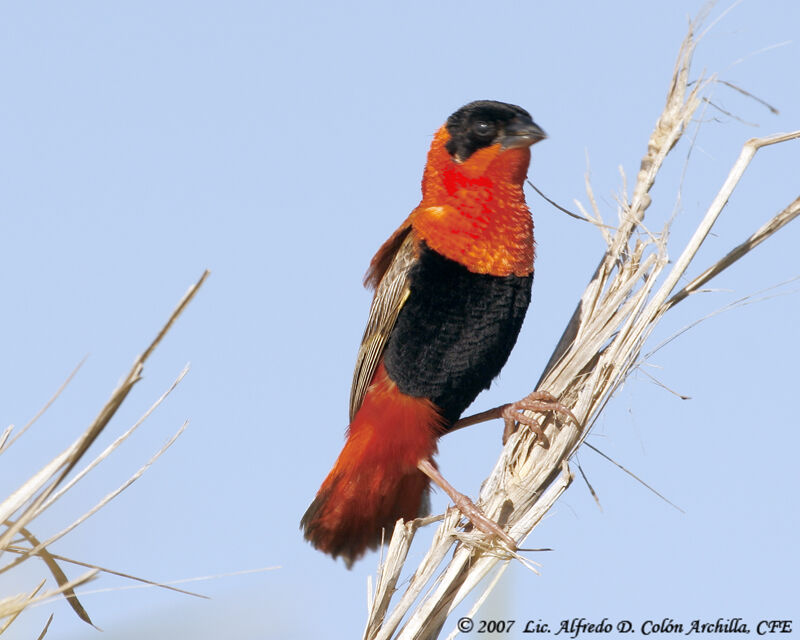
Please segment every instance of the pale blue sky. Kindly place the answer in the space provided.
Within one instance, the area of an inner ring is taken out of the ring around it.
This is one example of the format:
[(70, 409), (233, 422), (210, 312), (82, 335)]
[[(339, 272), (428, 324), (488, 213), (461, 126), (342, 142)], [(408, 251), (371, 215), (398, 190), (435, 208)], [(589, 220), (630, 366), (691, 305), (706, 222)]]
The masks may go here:
[[(63, 602), (31, 611), (16, 623), (12, 638), (34, 637), (53, 610), (52, 638), (347, 638), (360, 637), (365, 617), (366, 580), (377, 564), (372, 553), (349, 571), (304, 543), (297, 523), (342, 446), (353, 363), (370, 302), (360, 280), (373, 252), (417, 203), (423, 163), (431, 135), (451, 112), (472, 99), (494, 98), (525, 106), (551, 137), (534, 148), (530, 178), (551, 197), (567, 206), (582, 199), (587, 158), (605, 219), (614, 220), (621, 164), (632, 183), (654, 121), (661, 110), (677, 47), (701, 2), (461, 2), (348, 3), (198, 2), (8, 2), (0, 6), (0, 289), (4, 328), (0, 351), (0, 426), (25, 424), (87, 353), (90, 359), (54, 407), (3, 459), (0, 488), (4, 496), (78, 435), (202, 269), (213, 271), (205, 287), (146, 366), (145, 376), (101, 439), (105, 445), (135, 420), (191, 360), (191, 373), (135, 437), (33, 528), (42, 539), (60, 529), (138, 468), (187, 417), (192, 424), (174, 447), (124, 495), (52, 548), (56, 552), (163, 582), (279, 564), (280, 570), (190, 585), (214, 598), (205, 602), (155, 589), (87, 594), (82, 600), (104, 635), (78, 621)], [(797, 374), (800, 297), (796, 283), (781, 290), (795, 292), (734, 310), (702, 324), (653, 356), (651, 372), (691, 400), (681, 401), (639, 373), (617, 394), (588, 440), (637, 473), (685, 510), (681, 515), (589, 450), (577, 456), (603, 503), (602, 513), (578, 479), (527, 544), (555, 550), (535, 557), (543, 565), (540, 577), (514, 566), (485, 613), (514, 619), (584, 617), (621, 619), (725, 617), (798, 619)], [(701, 216), (747, 137), (800, 128), (797, 42), (751, 55), (796, 37), (800, 6), (791, 0), (748, 1), (737, 6), (701, 42), (695, 64), (779, 107), (780, 116), (720, 84), (713, 91), (714, 102), (758, 129), (708, 108), (692, 154), (673, 240), (680, 243)], [(603, 249), (599, 232), (554, 210), (531, 191), (538, 249), (533, 303), (516, 349), (498, 382), (474, 404), (479, 411), (530, 392)], [(693, 273), (697, 273), (797, 196), (800, 142), (762, 151), (738, 189)], [(800, 226), (791, 226), (712, 284), (718, 291), (679, 305), (658, 329), (653, 345), (691, 321), (748, 294), (800, 275)], [(438, 460), (449, 481), (473, 496), (499, 454), (501, 424), (486, 424), (443, 439)], [(656, 186), (649, 226), (659, 230), (671, 212), (688, 144), (684, 140)], [(0, 579), (1, 594), (34, 588), (37, 574), (31, 571)], [(105, 578), (86, 588), (128, 586), (128, 581)], [(418, 558), (433, 531), (425, 531), (411, 553)], [(447, 499), (436, 492), (433, 509), (443, 510)]]

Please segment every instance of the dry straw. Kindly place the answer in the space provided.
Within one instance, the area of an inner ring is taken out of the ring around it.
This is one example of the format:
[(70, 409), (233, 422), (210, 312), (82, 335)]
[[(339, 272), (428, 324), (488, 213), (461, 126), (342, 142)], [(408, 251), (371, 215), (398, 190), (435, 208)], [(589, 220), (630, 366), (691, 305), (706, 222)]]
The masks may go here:
[[(799, 138), (800, 131), (748, 140), (687, 245), (671, 260), (667, 254), (668, 225), (660, 235), (649, 232), (642, 224), (651, 199), (649, 193), (669, 153), (683, 135), (715, 77), (702, 77), (690, 83), (690, 63), (699, 37), (694, 36), (700, 20), (696, 20), (681, 45), (664, 109), (651, 134), (631, 197), (620, 198), (619, 224), (615, 230), (603, 224), (587, 179), (587, 190), (594, 214), (583, 213), (597, 225), (608, 245), (536, 388), (555, 394), (577, 417), (583, 428), (570, 422), (555, 424), (551, 416), (541, 416), (550, 448), (540, 447), (530, 429), (521, 429), (509, 439), (480, 494), (479, 505), (487, 515), (502, 524), (516, 541), (523, 542), (571, 482), (570, 461), (611, 396), (640, 362), (643, 346), (663, 314), (800, 214), (800, 197), (792, 202), (759, 230), (676, 292), (677, 287), (756, 152), (763, 147)], [(396, 588), (415, 530), (426, 522), (398, 522), (378, 570), (375, 590), (370, 589), (365, 640), (427, 640), (438, 637), (449, 614), (498, 564), (502, 565), (473, 608), (475, 612), (512, 558), (534, 568), (529, 560), (474, 531), (466, 531), (459, 511), (450, 508), (435, 534), (430, 548), (401, 591)]]
[[(61, 556), (50, 553), (48, 547), (74, 529), (138, 479), (166, 449), (170, 447), (186, 427), (185, 422), (166, 444), (144, 465), (119, 487), (100, 500), (96, 505), (59, 532), (40, 542), (30, 530), (34, 521), (126, 440), (162, 402), (188, 372), (188, 365), (168, 389), (142, 416), (138, 421), (87, 464), (66, 483), (66, 478), (76, 467), (119, 408), (135, 384), (140, 380), (145, 362), (202, 285), (209, 274), (207, 270), (186, 293), (169, 319), (149, 346), (135, 361), (130, 371), (114, 391), (95, 419), (71, 445), (26, 481), (0, 504), (0, 555), (0, 575), (5, 573), (32, 559), (40, 559), (57, 584), (56, 588), (42, 592), (45, 579), (29, 591), (0, 599), (0, 636), (4, 633), (24, 609), (59, 595), (63, 595), (77, 615), (87, 623), (92, 624), (90, 617), (78, 599), (74, 588), (85, 584), (101, 573), (110, 573), (148, 584), (189, 593), (185, 591)], [(55, 400), (76, 373), (76, 369), (37, 415), (11, 438), (11, 426), (0, 437), (0, 455), (6, 454), (16, 440), (26, 432)], [(62, 568), (62, 564), (75, 564), (89, 569), (76, 578), (69, 580)], [(51, 616), (40, 636), (44, 637), (50, 624)]]

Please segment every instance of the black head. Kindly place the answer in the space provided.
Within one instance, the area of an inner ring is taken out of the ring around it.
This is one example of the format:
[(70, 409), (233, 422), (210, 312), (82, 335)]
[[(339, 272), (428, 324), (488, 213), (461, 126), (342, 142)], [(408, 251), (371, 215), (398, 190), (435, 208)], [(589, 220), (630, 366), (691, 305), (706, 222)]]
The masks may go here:
[(500, 142), (504, 148), (510, 148), (528, 146), (546, 137), (544, 131), (535, 124), (527, 111), (515, 105), (493, 101), (483, 100), (469, 103), (452, 114), (445, 125), (451, 138), (446, 144), (446, 149), (457, 162), (464, 162), (477, 150)]

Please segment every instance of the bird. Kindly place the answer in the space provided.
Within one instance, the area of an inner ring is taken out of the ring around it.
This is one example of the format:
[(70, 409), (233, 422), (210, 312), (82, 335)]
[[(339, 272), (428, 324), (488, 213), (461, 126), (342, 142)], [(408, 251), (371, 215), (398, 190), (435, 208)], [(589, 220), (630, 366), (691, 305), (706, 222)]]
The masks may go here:
[[(514, 548), (515, 540), (444, 479), (434, 460), (439, 438), (456, 426), (462, 413), (499, 374), (515, 344), (530, 302), (535, 258), (533, 223), (523, 189), (530, 161), (530, 147), (547, 136), (526, 110), (513, 104), (479, 99), (456, 110), (434, 134), (423, 173), (421, 202), (373, 256), (363, 283), (375, 291), (356, 363), (350, 397), (350, 422), (342, 451), (301, 520), (305, 538), (317, 549), (345, 562), (347, 568), (390, 533), (398, 519), (410, 520), (427, 514), (431, 480), (445, 491), (474, 527)], [(516, 422), (530, 424), (543, 444), (547, 444), (537, 423), (518, 413), (525, 409), (566, 411), (553, 397), (544, 392), (534, 392), (522, 400), (480, 415), (505, 418), (507, 433)]]

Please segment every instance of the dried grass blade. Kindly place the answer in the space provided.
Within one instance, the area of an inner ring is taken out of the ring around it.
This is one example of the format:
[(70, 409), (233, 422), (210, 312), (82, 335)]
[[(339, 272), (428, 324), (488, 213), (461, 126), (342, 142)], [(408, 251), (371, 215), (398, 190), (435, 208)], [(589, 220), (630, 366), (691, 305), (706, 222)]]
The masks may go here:
[(54, 614), (50, 614), (46, 623), (42, 631), (38, 637), (37, 636), (37, 640), (41, 640), (45, 637), (54, 617)]
[(97, 571), (89, 571), (59, 587), (48, 591), (35, 598), (27, 598), (23, 597), (21, 602), (18, 597), (8, 598), (0, 601), (0, 618), (2, 618), (23, 610), (30, 606), (34, 606), (58, 596), (66, 590), (75, 588), (87, 583), (96, 577)]
[(649, 303), (647, 309), (644, 313), (646, 317), (655, 317), (657, 313), (663, 314), (668, 307), (663, 303), (682, 277), (725, 206), (744, 173), (758, 150), (766, 146), (788, 141), (800, 137), (800, 130), (789, 134), (778, 134), (763, 138), (754, 138), (747, 141), (744, 145), (737, 160), (731, 169), (725, 181), (710, 205), (706, 214), (681, 254), (675, 262), (665, 281)]
[(2, 446), (0, 446), (0, 455), (13, 445), (16, 440), (20, 437), (40, 418), (55, 401), (69, 384), (86, 361), (87, 357), (84, 357), (72, 371), (51, 397), (39, 410), (14, 436), (11, 440), (6, 443), (4, 438)]
[[(99, 630), (91, 620), (89, 615), (78, 599), (72, 587), (65, 587), (70, 582), (66, 575), (58, 564), (56, 560), (49, 552), (46, 547), (42, 547), (36, 554), (43, 560), (53, 576), (57, 584), (64, 589), (62, 593), (66, 598), (69, 605), (80, 619)], [(22, 527), (20, 532), (33, 548), (41, 545), (38, 539), (30, 532), (26, 528)]]
[[(44, 585), (46, 581), (42, 580), (28, 596), (22, 594), (0, 601), (0, 618), (8, 616), (8, 618), (0, 628), (0, 636), (4, 633), (16, 619), (19, 615), (35, 597)], [(21, 608), (17, 603), (22, 603)]]
[(178, 430), (156, 453), (130, 477), (116, 489), (105, 496), (93, 507), (65, 528), (49, 538), (43, 543), (39, 543), (23, 554), (16, 560), (0, 570), (0, 574), (19, 564), (29, 556), (37, 553), (42, 549), (50, 545), (67, 534), (102, 508), (126, 489), (145, 473), (152, 465), (177, 439), (184, 431), (188, 425), (187, 419)]
[(106, 458), (117, 448), (158, 408), (189, 372), (189, 365), (187, 364), (170, 386), (145, 412), (132, 426), (111, 443), (87, 465), (56, 492), (41, 506), (40, 513), (48, 508), (68, 491), (79, 481), (95, 467)]
[(147, 348), (136, 360), (127, 377), (112, 394), (111, 398), (82, 438), (73, 458), (64, 470), (56, 484), (60, 484), (95, 440), (127, 396), (134, 384), (138, 381), (145, 362), (196, 294), (210, 273), (207, 269), (195, 284), (190, 287), (155, 338)]
[[(105, 427), (139, 378), (145, 361), (200, 288), (210, 273), (207, 269), (195, 284), (191, 286), (156, 337), (142, 355), (137, 358), (127, 376), (113, 392), (109, 400), (92, 423), (73, 445), (44, 468), (34, 477), (41, 481), (40, 488), (49, 480), (50, 482), (17, 519), (15, 524), (0, 537), (0, 551), (9, 545), (14, 536), (19, 532), (19, 528), (27, 525), (39, 511), (42, 505), (67, 476)], [(7, 511), (12, 505), (7, 499), (0, 507), (0, 519), (7, 520), (21, 504), (11, 511)], [(32, 497), (38, 488), (26, 496), (23, 503)], [(16, 499), (22, 496), (15, 492)]]
[(0, 437), (0, 454), (6, 448), (6, 444), (10, 435), (14, 428), (14, 424), (7, 426)]
[[(730, 266), (797, 217), (800, 213), (800, 196), (793, 202), (780, 212), (743, 242), (733, 249), (721, 259), (698, 276), (682, 289), (672, 296), (665, 304), (665, 311), (699, 289), (720, 273)], [(800, 131), (798, 131), (796, 136), (800, 137)]]
[[(470, 618), (474, 617), (485, 601), (491, 592), (496, 586), (500, 579), (507, 569), (511, 561), (505, 561), (500, 568), (495, 574), (489, 584), (473, 605), (467, 615)], [(451, 633), (446, 640), (454, 640), (457, 635), (461, 632), (457, 627)]]
[[(103, 573), (116, 576), (141, 583), (148, 586), (156, 587), (203, 599), (209, 599), (209, 596), (195, 592), (183, 589), (164, 583), (146, 579), (91, 563), (81, 561), (56, 554), (50, 553), (51, 557), (59, 561), (98, 570)], [(28, 550), (12, 547), (8, 550), (15, 553), (24, 553)]]

